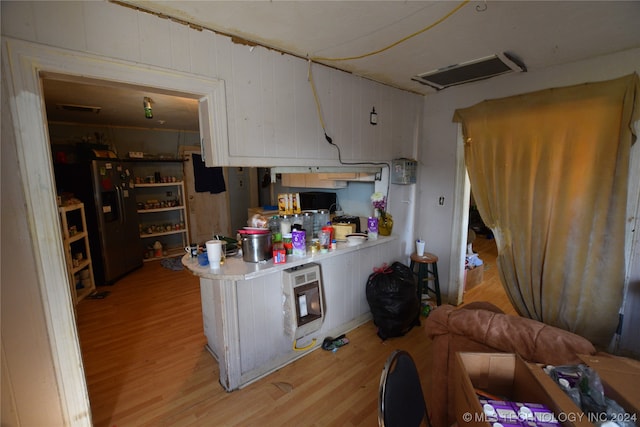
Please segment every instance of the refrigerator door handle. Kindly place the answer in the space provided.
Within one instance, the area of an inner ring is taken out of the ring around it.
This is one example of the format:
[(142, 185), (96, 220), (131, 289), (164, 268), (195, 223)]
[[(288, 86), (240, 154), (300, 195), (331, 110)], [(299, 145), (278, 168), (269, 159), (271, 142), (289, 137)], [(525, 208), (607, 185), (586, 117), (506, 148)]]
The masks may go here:
[(120, 223), (123, 224), (126, 222), (126, 216), (125, 207), (122, 188), (119, 186), (115, 186), (117, 195), (118, 202), (120, 213)]

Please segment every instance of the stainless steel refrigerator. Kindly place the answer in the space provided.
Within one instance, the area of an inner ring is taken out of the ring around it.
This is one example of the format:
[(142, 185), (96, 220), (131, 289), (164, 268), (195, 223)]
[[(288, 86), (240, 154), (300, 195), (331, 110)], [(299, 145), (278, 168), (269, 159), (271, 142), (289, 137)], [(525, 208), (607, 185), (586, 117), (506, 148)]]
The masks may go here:
[(139, 234), (133, 172), (130, 164), (114, 159), (101, 159), (75, 164), (55, 164), (57, 194), (70, 193), (85, 204), (85, 212), (95, 279), (97, 285), (110, 285), (131, 271), (143, 265), (143, 250)]

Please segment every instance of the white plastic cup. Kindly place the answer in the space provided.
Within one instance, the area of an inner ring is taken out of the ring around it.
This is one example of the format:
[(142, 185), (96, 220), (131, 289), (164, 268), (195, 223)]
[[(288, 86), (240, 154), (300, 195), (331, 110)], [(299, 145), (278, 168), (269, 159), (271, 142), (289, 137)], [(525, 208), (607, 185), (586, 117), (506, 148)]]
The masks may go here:
[(424, 256), (425, 244), (425, 242), (419, 239), (416, 242), (416, 252), (418, 256)]
[(209, 262), (210, 268), (220, 268), (222, 257), (222, 240), (210, 240), (206, 242), (207, 256)]

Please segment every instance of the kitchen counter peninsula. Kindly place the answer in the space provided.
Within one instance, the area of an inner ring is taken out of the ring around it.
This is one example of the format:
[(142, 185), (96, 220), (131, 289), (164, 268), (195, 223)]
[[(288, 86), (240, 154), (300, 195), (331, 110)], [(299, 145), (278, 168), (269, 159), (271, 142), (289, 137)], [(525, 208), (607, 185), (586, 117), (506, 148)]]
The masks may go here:
[[(285, 264), (273, 264), (273, 260), (259, 263), (250, 263), (237, 256), (227, 258), (224, 264), (218, 269), (200, 266), (195, 258), (185, 255), (182, 260), (183, 265), (200, 278), (200, 283), (204, 330), (208, 349), (218, 361), (221, 385), (228, 391), (235, 390), (268, 374), (318, 348), (325, 337), (343, 334), (371, 319), (365, 291), (367, 279), (375, 268), (402, 259), (400, 240), (393, 236), (382, 237), (354, 246), (339, 242), (337, 248), (329, 252), (303, 256), (288, 256)], [(324, 319), (319, 329), (295, 341), (287, 329), (288, 318), (284, 305), (283, 280), (284, 270), (309, 264), (314, 263), (320, 265), (324, 311)]]

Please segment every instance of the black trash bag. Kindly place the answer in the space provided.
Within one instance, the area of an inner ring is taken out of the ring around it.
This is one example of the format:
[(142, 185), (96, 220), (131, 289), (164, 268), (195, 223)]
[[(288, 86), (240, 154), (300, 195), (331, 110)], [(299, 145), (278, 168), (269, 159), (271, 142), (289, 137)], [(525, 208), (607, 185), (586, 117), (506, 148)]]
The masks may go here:
[(413, 326), (420, 326), (420, 301), (417, 294), (417, 289), (414, 274), (407, 266), (399, 262), (394, 262), (390, 267), (384, 266), (370, 275), (366, 285), (366, 295), (373, 317), (374, 323), (378, 328), (378, 336), (383, 340), (392, 337), (404, 336)]

